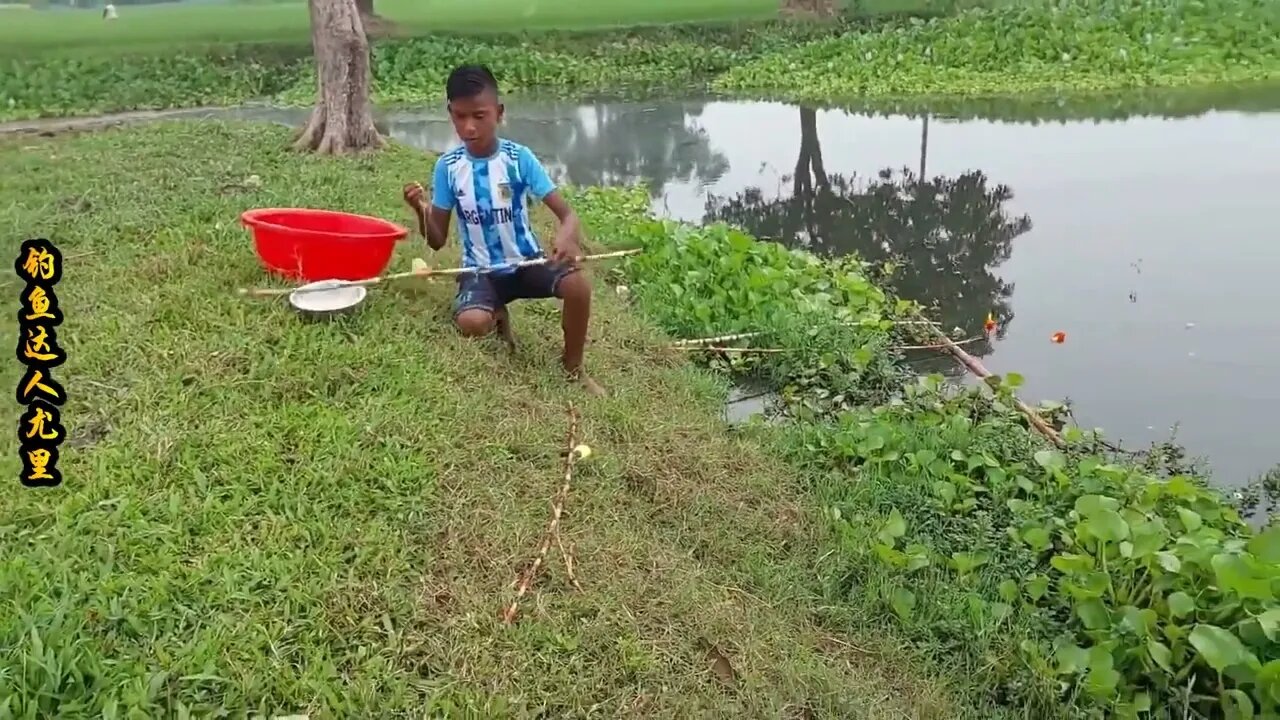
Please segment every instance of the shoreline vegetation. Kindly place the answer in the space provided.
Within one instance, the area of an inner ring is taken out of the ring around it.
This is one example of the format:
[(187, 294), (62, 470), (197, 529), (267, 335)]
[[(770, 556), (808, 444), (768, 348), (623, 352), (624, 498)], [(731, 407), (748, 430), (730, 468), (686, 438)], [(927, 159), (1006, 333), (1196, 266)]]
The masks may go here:
[[(643, 189), (571, 188), (593, 250), (643, 248), (642, 254), (594, 272), (601, 301), (589, 351), (617, 395), (582, 411), (593, 456), (568, 503), (583, 595), (563, 576), (542, 580), (520, 631), (506, 636), (488, 618), (544, 520), (566, 401), (586, 402), (554, 383), (554, 314), (531, 307), (515, 318), (533, 356), (513, 362), (445, 331), (446, 286), (386, 288), (358, 318), (322, 327), (296, 323), (286, 307), (249, 304), (229, 291), (260, 274), (233, 219), (241, 208), (298, 202), (396, 217), (395, 178), (421, 164), (421, 155), (400, 145), (368, 158), (302, 159), (286, 150), (288, 129), (234, 122), (173, 122), (0, 145), (6, 166), (19, 170), (4, 190), (5, 225), (42, 228), (67, 251), (97, 250), (66, 275), (66, 308), (82, 308), (69, 342), (68, 381), (93, 379), (66, 410), (72, 435), (91, 438), (62, 471), (94, 482), (53, 496), (22, 492), (3, 515), (3, 602), (23, 610), (0, 628), (0, 686), (12, 712), (155, 710), (288, 712), (317, 703), (338, 714), (403, 706), (501, 717), (535, 706), (573, 717), (600, 703), (620, 713), (634, 702), (657, 714), (714, 711), (769, 717), (797, 705), (822, 715), (953, 717), (1217, 716), (1272, 717), (1280, 704), (1280, 523), (1256, 533), (1231, 501), (1183, 466), (1175, 448), (1118, 457), (1092, 432), (1066, 426), (1064, 449), (1043, 442), (1012, 407), (1020, 375), (961, 390), (908, 372), (898, 347), (920, 339), (912, 324), (920, 309), (892, 294), (893, 267), (819, 258), (755, 239), (723, 223), (699, 227), (652, 218)], [(780, 389), (789, 421), (728, 431), (716, 416), (731, 377), (754, 377)], [(788, 353), (720, 357), (696, 369), (670, 340), (761, 331)], [(144, 280), (131, 300), (96, 300), (128, 277)], [(391, 337), (371, 362), (367, 342)], [(123, 240), (141, 233), (153, 238), (144, 249)], [(208, 299), (192, 317), (190, 298)], [(234, 184), (255, 173), (259, 187)], [(623, 302), (608, 286), (628, 285)]]
[[(439, 87), (448, 69), (462, 60), (488, 62), (508, 90), (577, 97), (709, 92), (728, 96), (811, 102), (850, 99), (877, 105), (909, 104), (917, 98), (979, 99), (1027, 93), (1044, 97), (1134, 89), (1211, 86), (1226, 83), (1280, 83), (1280, 14), (1264, 0), (1223, 0), (1209, 4), (1180, 0), (1076, 0), (1066, 3), (1042, 2), (970, 9), (951, 16), (797, 21), (759, 21), (620, 29), (386, 38), (373, 42), (374, 101), (394, 104), (439, 102)], [(18, 33), (0, 57), (0, 120), (20, 120), (136, 110), (228, 105), (264, 99), (287, 105), (307, 105), (315, 99), (309, 42), (226, 42), (193, 48), (164, 44), (134, 52), (118, 47), (22, 53), (19, 21), (1, 33)]]

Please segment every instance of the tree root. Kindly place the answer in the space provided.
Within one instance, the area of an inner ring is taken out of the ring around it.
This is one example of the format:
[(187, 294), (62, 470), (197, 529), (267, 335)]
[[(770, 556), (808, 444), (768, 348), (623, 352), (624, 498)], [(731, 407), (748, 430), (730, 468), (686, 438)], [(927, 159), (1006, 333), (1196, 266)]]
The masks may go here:
[(352, 131), (349, 124), (352, 118), (347, 117), (338, 122), (328, 122), (328, 109), (321, 101), (313, 110), (306, 124), (296, 133), (292, 148), (297, 151), (333, 155), (344, 155), (349, 153), (383, 149), (387, 146), (387, 141), (376, 128), (371, 118), (367, 119), (363, 118), (356, 122), (361, 126)]

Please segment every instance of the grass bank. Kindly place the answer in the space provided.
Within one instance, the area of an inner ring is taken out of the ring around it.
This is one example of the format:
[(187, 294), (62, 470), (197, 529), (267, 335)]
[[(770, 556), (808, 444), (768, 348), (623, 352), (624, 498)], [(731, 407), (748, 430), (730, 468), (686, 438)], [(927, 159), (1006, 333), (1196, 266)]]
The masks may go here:
[[(1208, 5), (1187, 0), (1073, 0), (1061, 3), (1039, 0), (927, 19), (879, 16), (827, 22), (766, 22), (631, 29), (504, 34), (433, 34), (427, 37), (381, 40), (374, 47), (375, 98), (383, 103), (439, 103), (444, 74), (459, 61), (482, 61), (493, 67), (506, 88), (575, 97), (710, 89), (724, 94), (811, 101), (855, 97), (886, 103), (921, 96), (981, 97), (1013, 93), (1055, 94), (1074, 92), (1280, 80), (1280, 12), (1266, 0), (1222, 0)], [(145, 51), (120, 57), (57, 53), (10, 59), (0, 87), (0, 120), (101, 112), (234, 103), (261, 96), (292, 104), (310, 104), (314, 91), (309, 45), (299, 44), (220, 45), (213, 49)]]
[[(235, 124), (169, 124), (75, 136), (0, 139), (0, 224), (12, 238), (49, 235), (69, 259), (56, 292), (66, 318), (56, 337), (70, 357), (57, 376), (68, 390), (60, 488), (36, 492), (19, 487), (15, 435), (0, 444), (1, 470), (11, 484), (0, 514), (0, 717), (310, 713), (313, 718), (409, 713), (434, 717), (587, 716), (954, 717), (946, 682), (919, 674), (892, 639), (823, 629), (812, 552), (823, 529), (803, 499), (801, 477), (754, 441), (730, 435), (719, 418), (724, 382), (664, 349), (666, 340), (600, 287), (587, 355), (595, 376), (613, 392), (609, 399), (586, 398), (557, 375), (558, 329), (555, 304), (527, 304), (514, 312), (523, 352), (510, 359), (492, 343), (463, 341), (448, 327), (449, 282), (410, 284), (374, 290), (361, 314), (330, 324), (303, 324), (282, 301), (248, 301), (232, 291), (263, 280), (237, 215), (246, 208), (285, 205), (330, 207), (407, 220), (397, 194), (406, 178), (420, 177), (432, 159), (399, 146), (370, 159), (323, 159), (290, 154), (285, 129)], [(509, 584), (537, 550), (562, 473), (560, 457), (570, 401), (578, 403), (593, 457), (579, 466), (562, 527), (584, 592), (575, 592), (555, 551), (513, 628), (502, 628), (497, 615), (513, 595)], [(597, 194), (586, 194), (595, 229), (619, 219)], [(725, 688), (709, 647), (723, 653), (737, 679)], [(406, 243), (392, 266), (403, 269), (422, 246)], [(11, 361), (2, 378), (15, 387), (21, 368)]]
[[(904, 377), (897, 349), (911, 340), (912, 305), (892, 297), (893, 270), (844, 260), (836, 265), (763, 243), (722, 224), (694, 230), (650, 219), (626, 224), (609, 236), (647, 248), (620, 271), (638, 310), (670, 332), (710, 336), (754, 330), (768, 333), (751, 341), (782, 351), (713, 361), (730, 372), (763, 376), (781, 389), (792, 423), (759, 429), (753, 436), (773, 445), (808, 481), (812, 502), (825, 507), (828, 532), (817, 549), (827, 600), (821, 623), (833, 632), (881, 630), (891, 637), (905, 637), (930, 671), (967, 680), (956, 692), (978, 716), (1073, 717), (1275, 717), (1280, 710), (1280, 516), (1264, 517), (1260, 533), (1243, 521), (1240, 508), (1188, 469), (1173, 447), (1138, 456), (1114, 451), (1095, 432), (1068, 426), (1060, 448), (1030, 431), (1012, 396), (1024, 379), (1014, 372), (968, 390), (943, 386), (941, 377)], [(612, 216), (641, 216), (644, 192), (632, 198), (600, 202)]]

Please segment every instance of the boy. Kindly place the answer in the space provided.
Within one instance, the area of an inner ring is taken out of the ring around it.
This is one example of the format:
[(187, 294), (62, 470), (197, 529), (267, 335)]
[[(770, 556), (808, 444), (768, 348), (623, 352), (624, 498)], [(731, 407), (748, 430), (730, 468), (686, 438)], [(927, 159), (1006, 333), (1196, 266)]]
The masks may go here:
[[(591, 394), (602, 395), (604, 391), (582, 371), (583, 353), (590, 313), (591, 285), (576, 265), (581, 253), (579, 220), (559, 192), (534, 154), (525, 146), (497, 136), (497, 127), (505, 115), (494, 76), (484, 66), (466, 65), (453, 70), (446, 83), (449, 114), (463, 145), (443, 154), (435, 164), (431, 203), (426, 203), (424, 189), (416, 183), (406, 186), (403, 197), (418, 216), (419, 229), (433, 250), (440, 250), (446, 242), (452, 210), (457, 209), (464, 267), (482, 270), (460, 275), (453, 309), (455, 326), (467, 337), (481, 337), (495, 330), (513, 352), (516, 346), (506, 305), (513, 300), (557, 297), (562, 300), (563, 367), (570, 379), (579, 381)], [(518, 268), (512, 267), (518, 262), (545, 257), (531, 226), (530, 211), (533, 200), (541, 200), (556, 216), (560, 224), (549, 263)]]

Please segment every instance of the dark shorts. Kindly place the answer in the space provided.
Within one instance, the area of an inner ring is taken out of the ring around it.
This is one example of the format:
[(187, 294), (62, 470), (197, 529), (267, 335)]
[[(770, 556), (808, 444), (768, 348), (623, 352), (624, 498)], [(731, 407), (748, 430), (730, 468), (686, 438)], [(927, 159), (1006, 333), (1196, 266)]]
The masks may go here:
[(460, 275), (457, 281), (458, 288), (453, 307), (455, 317), (463, 311), (477, 309), (494, 312), (503, 307), (511, 301), (521, 299), (541, 299), (554, 297), (561, 280), (578, 269), (572, 267), (549, 263), (520, 268), (506, 274), (488, 273), (472, 273)]

